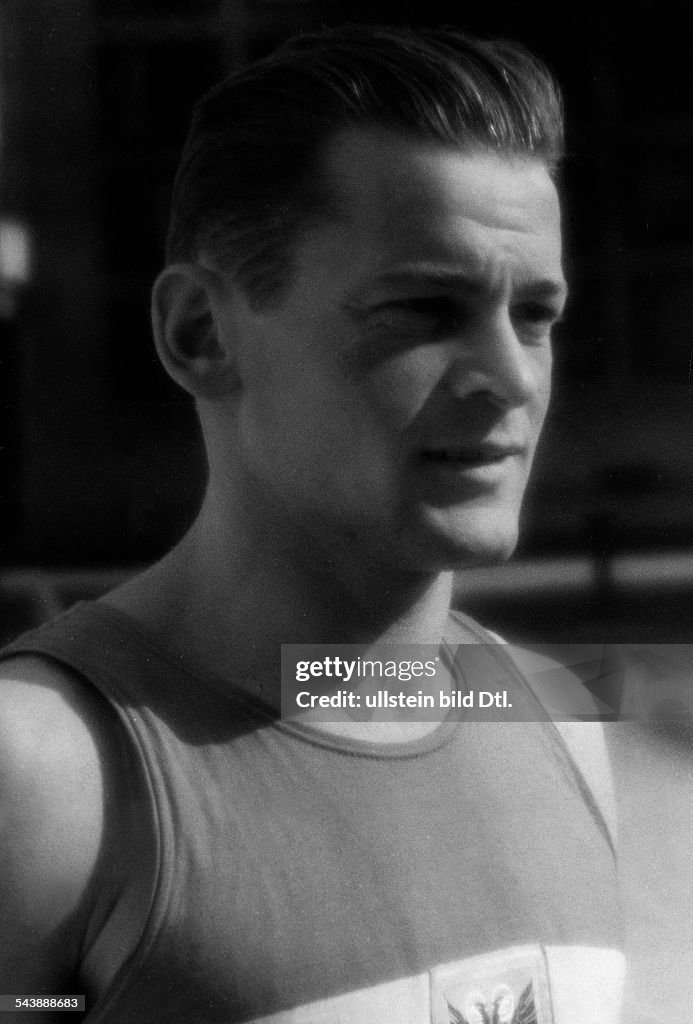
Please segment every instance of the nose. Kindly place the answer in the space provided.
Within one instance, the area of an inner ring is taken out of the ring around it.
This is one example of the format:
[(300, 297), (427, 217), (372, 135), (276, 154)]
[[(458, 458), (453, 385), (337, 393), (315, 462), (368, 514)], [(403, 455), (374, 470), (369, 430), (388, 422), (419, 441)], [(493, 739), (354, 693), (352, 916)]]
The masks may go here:
[(465, 331), (464, 336), (451, 342), (451, 362), (442, 382), (443, 386), (457, 398), (463, 399), (473, 395), (485, 395), (500, 407), (515, 407), (525, 405), (541, 390), (549, 385), (551, 354), (548, 345), (541, 350), (523, 343), (519, 337), (506, 310), (498, 310), (491, 316), (485, 317), (471, 330)]

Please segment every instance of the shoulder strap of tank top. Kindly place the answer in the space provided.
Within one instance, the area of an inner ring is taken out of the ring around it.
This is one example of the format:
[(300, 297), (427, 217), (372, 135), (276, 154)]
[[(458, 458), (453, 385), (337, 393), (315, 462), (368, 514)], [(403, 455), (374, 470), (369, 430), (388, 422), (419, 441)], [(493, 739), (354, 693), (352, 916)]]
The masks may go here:
[(606, 828), (614, 850), (617, 842), (617, 813), (612, 775), (601, 721), (586, 721), (574, 717), (557, 720), (548, 704), (546, 691), (537, 685), (537, 681), (552, 671), (559, 671), (565, 682), (579, 689), (583, 700), (596, 711), (596, 706), (584, 685), (570, 669), (537, 650), (508, 644), (504, 639), (484, 628), (469, 617), (458, 611), (451, 611), (450, 618), (469, 635), (476, 637), (477, 642), (497, 646), (510, 660), (536, 698), (547, 711), (549, 719), (560, 739), (568, 758), (591, 798)]

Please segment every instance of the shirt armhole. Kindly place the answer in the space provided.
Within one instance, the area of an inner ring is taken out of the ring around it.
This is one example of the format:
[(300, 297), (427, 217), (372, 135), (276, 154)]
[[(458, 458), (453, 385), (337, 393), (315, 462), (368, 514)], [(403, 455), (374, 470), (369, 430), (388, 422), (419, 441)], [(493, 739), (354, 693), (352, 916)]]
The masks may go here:
[[(605, 823), (614, 849), (616, 849), (618, 836), (618, 821), (613, 778), (602, 722), (576, 719), (558, 720), (552, 717), (552, 722), (570, 757), (592, 797)], [(570, 669), (535, 651), (513, 645), (494, 634), (488, 633), (502, 644), (541, 704), (546, 707), (545, 700), (539, 687), (533, 685), (532, 678), (538, 668), (554, 667), (572, 676)], [(588, 698), (588, 690), (575, 676), (575, 684), (583, 687)]]

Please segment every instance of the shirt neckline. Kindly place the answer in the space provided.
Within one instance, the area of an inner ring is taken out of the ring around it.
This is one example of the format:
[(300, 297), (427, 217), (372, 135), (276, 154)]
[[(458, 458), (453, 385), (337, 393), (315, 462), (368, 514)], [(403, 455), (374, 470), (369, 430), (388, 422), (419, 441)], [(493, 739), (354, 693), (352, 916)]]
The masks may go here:
[[(239, 704), (264, 720), (265, 727), (275, 729), (301, 742), (351, 756), (361, 756), (381, 759), (415, 757), (438, 750), (451, 740), (461, 723), (458, 713), (452, 712), (427, 733), (414, 739), (392, 742), (372, 741), (361, 737), (352, 738), (322, 730), (294, 721), (282, 719), (274, 707), (217, 673), (201, 669), (171, 648), (132, 615), (102, 600), (79, 601), (70, 612), (92, 615), (127, 637), (129, 642), (135, 641), (147, 651), (154, 654), (183, 677), (193, 678), (207, 690), (212, 690), (230, 703)], [(497, 646), (497, 640), (461, 613), (451, 609), (440, 646), (441, 651), (457, 676), (461, 686), (466, 685), (453, 649), (456, 645), (454, 635), (460, 623), (482, 644)]]

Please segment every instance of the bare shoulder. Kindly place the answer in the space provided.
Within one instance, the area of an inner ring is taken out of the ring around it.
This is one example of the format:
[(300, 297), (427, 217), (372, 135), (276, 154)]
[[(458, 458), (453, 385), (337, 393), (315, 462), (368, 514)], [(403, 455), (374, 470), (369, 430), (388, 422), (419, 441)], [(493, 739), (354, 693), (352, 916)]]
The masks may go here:
[[(616, 682), (615, 675), (617, 668), (599, 645), (575, 644), (534, 644), (530, 645), (504, 644), (505, 649), (522, 673), (541, 702), (553, 718), (566, 721), (575, 720), (585, 722), (599, 714), (606, 714), (610, 708), (605, 699), (612, 700), (612, 691)], [(601, 730), (600, 723), (591, 723), (597, 726), (593, 731), (598, 734)]]
[(40, 658), (21, 656), (0, 663), (0, 905), (4, 908), (0, 924), (0, 989), (7, 992), (38, 984), (52, 985), (70, 976), (77, 962), (78, 950), (89, 914), (88, 893), (102, 841), (104, 814), (103, 748), (100, 739), (107, 727), (108, 706), (67, 670)]
[[(108, 709), (68, 670), (40, 658), (17, 657), (0, 664), (0, 795), (5, 809), (19, 828), (19, 834), (45, 830), (46, 821), (50, 821), (52, 846), (56, 847), (70, 836), (86, 840), (92, 832), (98, 845), (102, 800), (102, 773), (96, 737), (102, 730)], [(87, 860), (92, 843), (88, 843), (83, 855)], [(77, 871), (79, 858), (72, 858), (73, 868)]]

